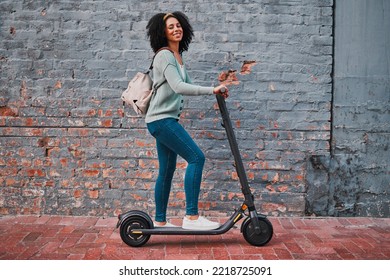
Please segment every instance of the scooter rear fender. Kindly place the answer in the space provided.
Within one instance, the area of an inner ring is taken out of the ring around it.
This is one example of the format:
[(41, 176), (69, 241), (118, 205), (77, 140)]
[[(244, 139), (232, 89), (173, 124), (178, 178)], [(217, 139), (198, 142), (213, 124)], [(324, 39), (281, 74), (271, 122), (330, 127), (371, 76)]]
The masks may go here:
[(147, 220), (152, 228), (153, 228), (153, 222), (149, 215), (146, 213), (142, 211), (136, 210), (132, 210), (125, 213), (118, 215), (118, 221), (116, 227), (117, 228), (119, 228), (121, 225), (127, 218), (136, 216), (141, 217)]

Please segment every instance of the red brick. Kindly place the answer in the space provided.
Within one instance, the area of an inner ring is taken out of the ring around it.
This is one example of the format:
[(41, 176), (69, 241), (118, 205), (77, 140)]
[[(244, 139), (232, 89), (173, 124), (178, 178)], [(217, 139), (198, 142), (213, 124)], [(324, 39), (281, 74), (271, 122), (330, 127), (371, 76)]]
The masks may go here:
[(42, 234), (43, 233), (37, 232), (31, 232), (21, 241), (26, 242), (30, 242), (34, 241), (39, 238)]
[(288, 251), (293, 254), (296, 253), (301, 254), (299, 253), (304, 253), (304, 251), (302, 249), (297, 243), (293, 242), (284, 242), (285, 245)]
[(85, 233), (81, 239), (80, 239), (79, 243), (88, 243), (95, 242), (97, 238), (97, 234), (95, 233), (86, 233), (86, 235)]
[(360, 248), (353, 242), (347, 241), (345, 241), (341, 243), (343, 244), (343, 245), (350, 253), (355, 254), (363, 254), (364, 252), (364, 250)]
[(137, 170), (133, 176), (136, 178), (148, 179), (152, 179), (153, 173), (151, 171)]
[(79, 198), (83, 196), (83, 191), (81, 190), (75, 190), (73, 194), (73, 195), (75, 198)]
[(140, 159), (139, 161), (139, 165), (141, 168), (156, 169), (157, 169), (159, 165), (158, 160), (152, 159), (154, 160)]
[(18, 169), (16, 168), (1, 168), (0, 171), (0, 176), (13, 176), (17, 175), (18, 171)]
[(46, 175), (45, 171), (41, 169), (30, 169), (26, 170), (26, 175), (29, 177), (45, 177)]
[(92, 248), (88, 250), (83, 258), (83, 260), (99, 260), (103, 252), (103, 249), (101, 248)]
[(101, 125), (104, 127), (113, 127), (113, 120), (111, 119), (107, 119), (109, 120), (105, 120), (101, 121)]
[(104, 169), (103, 172), (103, 178), (126, 178), (127, 176), (127, 172), (123, 169)]
[(110, 109), (105, 111), (101, 109), (99, 109), (98, 112), (98, 116), (101, 117), (108, 117), (113, 116), (113, 111), (111, 110)]
[(37, 120), (36, 120), (32, 118), (27, 118), (23, 121), (25, 121), (25, 126), (32, 126), (30, 127), (34, 126), (38, 126), (38, 124)]
[(148, 143), (144, 141), (137, 139), (136, 139), (134, 144), (136, 145), (134, 146), (141, 147), (145, 147), (154, 145), (155, 144)]
[(80, 260), (84, 259), (85, 254), (69, 254), (67, 258), (67, 260)]
[(282, 249), (276, 248), (274, 249), (275, 253), (280, 260), (288, 260), (293, 259), (293, 257), (289, 251), (285, 249)]
[(0, 116), (14, 117), (18, 115), (17, 109), (15, 108), (10, 108), (6, 106), (2, 106), (1, 108), (0, 106)]
[(75, 226), (71, 225), (67, 226), (66, 226), (60, 230), (59, 234), (63, 234), (65, 235), (71, 233), (75, 230)]
[(54, 241), (52, 242), (47, 243), (47, 245), (43, 247), (43, 248), (40, 252), (42, 253), (40, 254), (53, 253), (58, 249), (58, 248), (60, 244), (57, 242)]
[(99, 170), (84, 170), (83, 172), (83, 176), (86, 177), (92, 177), (97, 178), (99, 176), (100, 172)]
[(99, 197), (99, 191), (97, 190), (89, 190), (88, 193), (90, 198), (94, 199), (98, 199)]

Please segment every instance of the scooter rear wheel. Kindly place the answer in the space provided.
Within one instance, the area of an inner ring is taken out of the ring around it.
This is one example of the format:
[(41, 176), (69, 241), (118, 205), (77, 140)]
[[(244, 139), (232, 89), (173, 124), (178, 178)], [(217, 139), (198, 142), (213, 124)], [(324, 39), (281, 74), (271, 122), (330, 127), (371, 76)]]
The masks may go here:
[(262, 246), (266, 244), (272, 239), (273, 231), (273, 227), (270, 221), (266, 218), (262, 217), (258, 217), (261, 232), (259, 233), (261, 234), (256, 234), (255, 230), (250, 218), (249, 217), (243, 222), (242, 227), (242, 232), (245, 239), (248, 243), (254, 246)]
[(128, 245), (134, 247), (139, 247), (143, 245), (150, 239), (150, 235), (137, 234), (133, 233), (132, 234), (132, 230), (139, 229), (147, 229), (151, 228), (151, 226), (148, 220), (140, 216), (130, 216), (124, 221), (122, 223), (120, 227), (120, 234), (122, 241), (126, 243)]

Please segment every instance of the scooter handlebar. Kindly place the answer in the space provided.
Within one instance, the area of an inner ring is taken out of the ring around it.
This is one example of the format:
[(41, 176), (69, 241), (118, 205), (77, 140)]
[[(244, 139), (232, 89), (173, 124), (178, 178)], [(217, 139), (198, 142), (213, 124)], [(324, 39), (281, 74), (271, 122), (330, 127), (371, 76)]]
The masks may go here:
[(222, 87), (218, 90), (220, 91), (216, 94), (219, 95), (226, 99), (228, 96), (228, 89), (226, 87)]

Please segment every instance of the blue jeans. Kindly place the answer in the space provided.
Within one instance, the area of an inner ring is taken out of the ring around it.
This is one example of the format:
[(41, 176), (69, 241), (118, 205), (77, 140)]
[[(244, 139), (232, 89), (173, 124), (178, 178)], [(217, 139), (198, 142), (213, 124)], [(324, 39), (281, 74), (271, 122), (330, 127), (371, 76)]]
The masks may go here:
[(156, 212), (155, 219), (158, 223), (166, 221), (166, 214), (173, 176), (176, 168), (177, 156), (178, 154), (188, 163), (185, 174), (184, 186), (186, 201), (186, 215), (198, 215), (198, 201), (201, 182), (203, 169), (205, 161), (205, 157), (203, 153), (191, 137), (175, 118), (167, 118), (166, 119), (158, 120), (147, 124), (147, 128), (153, 137), (156, 138), (156, 142), (159, 164), (159, 172), (155, 187), (155, 194)]

